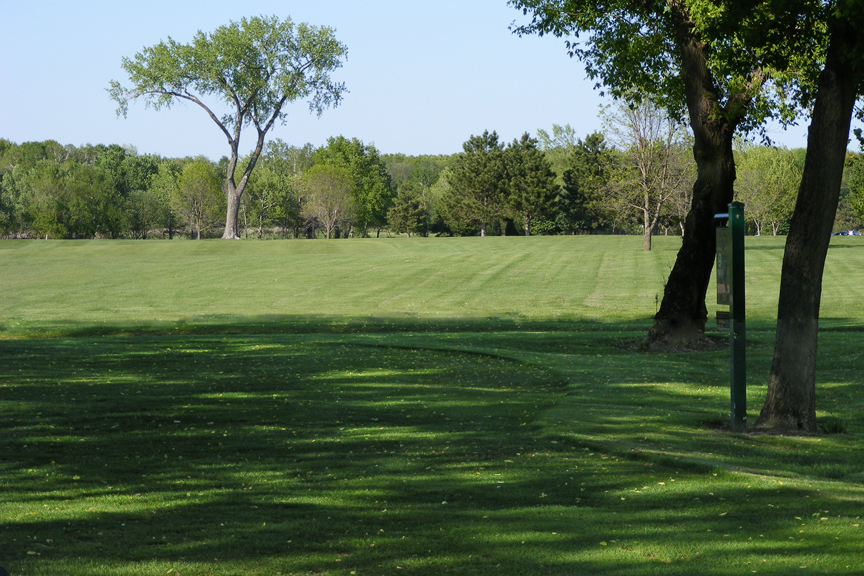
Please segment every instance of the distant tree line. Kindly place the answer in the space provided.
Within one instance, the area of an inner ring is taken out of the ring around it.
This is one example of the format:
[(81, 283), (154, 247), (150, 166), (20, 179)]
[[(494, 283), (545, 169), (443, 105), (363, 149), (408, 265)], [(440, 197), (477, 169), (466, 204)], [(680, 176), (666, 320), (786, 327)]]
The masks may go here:
[[(239, 210), (239, 225), (244, 237), (339, 238), (386, 234), (435, 235), (642, 234), (646, 250), (654, 234), (682, 234), (695, 176), (688, 134), (649, 104), (609, 109), (604, 114), (604, 130), (579, 138), (568, 124), (503, 144), (495, 131), (469, 137), (459, 154), (415, 156), (379, 153), (375, 146), (341, 136), (329, 139), (325, 146), (291, 146), (278, 139), (267, 143), (248, 182)], [(205, 238), (223, 235), (228, 159), (172, 158), (140, 154), (132, 147), (89, 145), (77, 147), (52, 141), (15, 143), (0, 138), (0, 236), (8, 238)], [(742, 143), (736, 144), (736, 198), (744, 203), (750, 234), (784, 234), (788, 228), (803, 167), (804, 151)], [(861, 229), (864, 224), (864, 155), (849, 152), (835, 230)]]
[[(55, 141), (15, 143), (0, 139), (0, 235), (9, 238), (173, 238), (178, 235), (193, 238), (222, 236), (225, 216), (227, 156), (214, 163), (205, 157), (173, 158), (138, 154), (134, 148), (115, 145), (64, 146)], [(371, 230), (385, 228), (394, 190), (391, 178), (376, 148), (354, 139), (338, 137), (319, 148), (290, 146), (278, 139), (267, 143), (248, 182), (238, 213), (244, 235), (313, 238), (328, 233), (332, 236), (365, 235)], [(339, 192), (348, 197), (351, 208), (328, 219), (319, 209), (323, 192), (314, 174), (324, 170), (339, 172), (344, 183)], [(240, 158), (241, 167), (250, 159)]]

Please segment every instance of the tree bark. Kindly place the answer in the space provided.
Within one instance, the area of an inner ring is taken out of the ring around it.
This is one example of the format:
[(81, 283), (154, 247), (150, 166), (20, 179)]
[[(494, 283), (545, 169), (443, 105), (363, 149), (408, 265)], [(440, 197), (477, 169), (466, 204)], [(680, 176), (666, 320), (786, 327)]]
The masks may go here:
[(651, 251), (652, 245), (652, 240), (653, 228), (651, 225), (649, 213), (646, 209), (643, 213), (643, 251)]
[(683, 78), (690, 123), (694, 137), (693, 153), (697, 169), (697, 179), (694, 185), (691, 207), (685, 219), (682, 244), (664, 290), (662, 302), (644, 343), (647, 348), (695, 346), (703, 339), (707, 313), (705, 298), (714, 262), (716, 245), (714, 214), (728, 212), (728, 203), (732, 202), (735, 171), (732, 143), (734, 132), (744, 113), (750, 97), (742, 95), (730, 99), (725, 106), (720, 107), (718, 92), (708, 65), (708, 47), (692, 33), (693, 27), (685, 8), (680, 2), (670, 2), (676, 25), (678, 46), (681, 52)]
[(237, 188), (229, 177), (226, 181), (226, 205), (227, 203), (225, 228), (222, 239), (239, 239), (238, 228), (239, 207), (240, 194), (238, 194)]
[(527, 214), (524, 217), (524, 235), (526, 236), (530, 236), (530, 230), (531, 216)]
[(780, 431), (816, 432), (815, 401), (815, 372), (819, 313), (824, 265), (837, 208), (852, 114), (862, 76), (854, 70), (858, 67), (846, 59), (853, 51), (855, 32), (849, 23), (835, 23), (831, 35), (825, 66), (819, 78), (808, 139), (804, 170), (784, 252), (774, 353), (766, 400), (755, 426)]

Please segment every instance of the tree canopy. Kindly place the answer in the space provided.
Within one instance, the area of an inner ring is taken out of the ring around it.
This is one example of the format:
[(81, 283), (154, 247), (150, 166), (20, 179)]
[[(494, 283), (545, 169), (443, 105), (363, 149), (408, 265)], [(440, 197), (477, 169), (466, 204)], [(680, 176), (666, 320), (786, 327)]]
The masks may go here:
[(476, 136), (472, 135), (463, 145), (463, 152), (457, 155), (451, 162), (449, 180), (451, 191), (448, 210), (451, 221), (474, 222), (480, 226), (480, 236), (486, 236), (486, 229), (489, 223), (503, 214), (502, 198), (505, 191), (504, 145), (498, 142), (498, 133), (485, 131), (482, 135)]
[(352, 179), (351, 193), (354, 200), (355, 208), (353, 222), (363, 232), (370, 228), (380, 228), (386, 226), (388, 210), (391, 206), (394, 192), (390, 175), (374, 145), (368, 145), (356, 138), (348, 139), (343, 136), (329, 138), (326, 145), (315, 150), (311, 158), (315, 164), (323, 164), (347, 170)]
[(645, 344), (650, 347), (694, 346), (703, 340), (707, 311), (705, 297), (713, 266), (715, 245), (713, 214), (724, 211), (732, 199), (735, 174), (732, 140), (737, 131), (757, 129), (769, 116), (788, 123), (794, 119), (801, 103), (809, 96), (824, 49), (824, 31), (803, 0), (648, 0), (640, 3), (623, 0), (510, 0), (510, 4), (530, 16), (530, 22), (514, 27), (514, 33), (561, 36), (570, 55), (580, 60), (597, 87), (624, 101), (637, 103), (648, 97), (677, 119), (687, 116), (694, 135), (693, 150), (697, 171), (690, 210), (684, 224), (684, 240), (664, 289), (663, 300)]

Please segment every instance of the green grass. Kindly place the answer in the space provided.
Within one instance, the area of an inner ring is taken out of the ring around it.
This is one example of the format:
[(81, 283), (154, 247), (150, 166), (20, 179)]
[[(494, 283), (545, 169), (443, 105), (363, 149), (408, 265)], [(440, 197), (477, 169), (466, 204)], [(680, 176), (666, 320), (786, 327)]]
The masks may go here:
[[(639, 354), (625, 347), (643, 335), (677, 246), (675, 239), (658, 239), (654, 253), (642, 254), (638, 237), (578, 237), (280, 242), (0, 242), (0, 563), (15, 575), (28, 575), (521, 574), (860, 574), (864, 569), (864, 417), (862, 337), (864, 333), (864, 243), (838, 238), (828, 256), (820, 343), (818, 405), (820, 419), (841, 418), (848, 433), (801, 437), (739, 436), (722, 430), (729, 406), (727, 353)], [(748, 238), (748, 382), (751, 419), (762, 402), (770, 362), (782, 241)]]

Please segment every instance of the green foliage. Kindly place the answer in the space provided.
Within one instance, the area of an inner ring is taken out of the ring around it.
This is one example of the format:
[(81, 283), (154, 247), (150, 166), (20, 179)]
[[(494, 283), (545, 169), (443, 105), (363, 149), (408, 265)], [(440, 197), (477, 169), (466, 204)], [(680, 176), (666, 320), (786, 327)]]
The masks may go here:
[(406, 181), (400, 187), (393, 205), (388, 214), (388, 219), (391, 230), (401, 233), (405, 233), (409, 238), (411, 234), (421, 234), (425, 235), (428, 231), (428, 210), (422, 194), (417, 185), (410, 181)]
[(342, 167), (323, 164), (319, 164), (311, 167), (303, 174), (302, 181), (304, 196), (302, 207), (303, 214), (308, 218), (316, 220), (318, 225), (324, 228), (326, 238), (330, 239), (337, 227), (346, 225), (355, 217), (357, 206), (354, 194), (356, 184), (356, 180), (348, 169)]
[(387, 225), (387, 213), (392, 203), (394, 192), (391, 178), (377, 149), (372, 145), (367, 145), (356, 138), (349, 140), (342, 136), (329, 138), (326, 145), (315, 150), (312, 157), (314, 163), (343, 168), (351, 175), (352, 181), (351, 193), (356, 207), (352, 222), (360, 230), (360, 236), (365, 236), (366, 231), (371, 228), (380, 228)]
[(129, 75), (132, 87), (127, 89), (115, 80), (110, 83), (109, 94), (118, 104), (118, 114), (126, 115), (130, 101), (143, 96), (147, 106), (168, 108), (179, 100), (187, 100), (203, 106), (197, 95), (215, 96), (231, 108), (237, 107), (236, 113), (216, 120), (224, 129), (236, 130), (250, 122), (260, 130), (288, 117), (283, 104), (308, 97), (310, 109), (320, 114), (326, 108), (339, 102), (345, 89), (343, 84), (333, 82), (329, 76), (330, 71), (339, 68), (347, 52), (346, 47), (335, 40), (332, 29), (301, 24), (295, 26), (289, 17), (280, 21), (276, 16), (245, 18), (218, 28), (212, 33), (198, 31), (190, 44), (181, 44), (171, 39), (144, 49), (132, 58), (123, 58), (122, 67)]
[[(295, 230), (295, 237), (302, 220), (301, 211), (301, 178), (303, 173), (312, 163), (311, 157), (314, 149), (310, 143), (300, 148), (286, 144), (280, 138), (267, 143), (264, 153), (260, 157), (255, 170), (247, 183), (244, 210), (257, 228), (259, 239), (264, 236), (264, 229), (276, 226), (280, 228), (284, 237), (289, 229)], [(241, 159), (240, 168), (244, 169), (249, 157)]]
[(603, 193), (609, 181), (610, 173), (615, 161), (614, 151), (608, 147), (603, 133), (595, 132), (579, 140), (569, 156), (563, 176), (563, 185), (556, 200), (557, 215), (555, 223), (561, 232), (572, 234), (597, 230), (604, 224), (608, 215), (608, 208), (603, 202)]
[(485, 236), (487, 226), (504, 214), (504, 200), (506, 192), (506, 170), (504, 156), (504, 145), (499, 143), (497, 133), (485, 131), (481, 136), (472, 136), (463, 145), (463, 152), (455, 156), (450, 163), (448, 181), (450, 189), (444, 205), (445, 220), (452, 230), (468, 231), (472, 227), (479, 227), (481, 237)]
[[(250, 175), (263, 149), (266, 135), (277, 120), (284, 123), (288, 115), (283, 106), (299, 99), (308, 99), (310, 110), (320, 115), (326, 107), (338, 105), (346, 87), (329, 79), (330, 72), (340, 67), (348, 49), (334, 38), (333, 29), (302, 24), (295, 26), (289, 17), (282, 21), (273, 16), (245, 18), (218, 28), (210, 34), (199, 31), (190, 44), (179, 44), (171, 38), (122, 61), (123, 68), (129, 75), (133, 87), (126, 88), (116, 81), (110, 82), (109, 94), (118, 104), (118, 114), (127, 115), (129, 101), (144, 97), (146, 106), (157, 108), (169, 107), (179, 101), (189, 101), (201, 107), (217, 125), (227, 139), (231, 152), (225, 172), (227, 201), (225, 238), (236, 238), (239, 203)], [(235, 170), (239, 157), (238, 147), (242, 128), (252, 125), (257, 135), (255, 147), (239, 180), (235, 180)], [(212, 96), (232, 111), (220, 118), (205, 100)]]
[(169, 204), (163, 201), (159, 194), (150, 188), (145, 190), (133, 190), (127, 195), (126, 209), (129, 222), (129, 230), (134, 237), (146, 239), (151, 230), (164, 228), (169, 219)]
[(858, 219), (864, 222), (864, 156), (857, 153), (849, 163), (850, 165), (848, 180), (848, 198), (850, 206), (853, 212)]
[(24, 208), (28, 222), (37, 236), (60, 238), (91, 238), (96, 235), (107, 237), (117, 237), (126, 227), (123, 199), (116, 193), (111, 177), (92, 166), (68, 161), (58, 165), (44, 159), (27, 172), (22, 179), (21, 186), (29, 190)]
[(769, 226), (773, 235), (777, 235), (789, 220), (793, 212), (802, 176), (802, 168), (794, 152), (786, 149), (763, 146), (744, 145), (736, 156), (737, 178), (735, 184), (736, 200), (745, 203), (745, 217), (753, 223), (756, 235), (761, 235), (764, 226)]
[(681, 120), (686, 116), (685, 87), (681, 57), (683, 47), (678, 44), (684, 29), (703, 45), (694, 48), (704, 50), (717, 97), (717, 113), (747, 130), (760, 127), (768, 117), (789, 123), (797, 116), (799, 102), (806, 102), (815, 83), (825, 46), (824, 27), (820, 25), (816, 3), (779, 0), (688, 0), (672, 3), (660, 0), (636, 3), (622, 0), (510, 0), (509, 4), (532, 18), (529, 23), (513, 28), (517, 34), (548, 34), (566, 38), (567, 51), (583, 63), (589, 77), (615, 98), (630, 101), (648, 97), (665, 109), (672, 118)]
[(439, 176), (442, 171), (449, 164), (450, 157), (443, 155), (432, 155), (410, 156), (403, 154), (386, 154), (380, 156), (391, 177), (393, 185), (397, 187), (406, 182), (411, 182), (419, 187), (424, 193), (437, 182)]
[(539, 149), (544, 152), (557, 178), (556, 183), (560, 186), (564, 186), (564, 173), (568, 167), (568, 160), (580, 142), (574, 129), (568, 124), (564, 125), (553, 124), (551, 136), (545, 129), (537, 129), (537, 139)]
[(167, 229), (169, 239), (173, 239), (174, 233), (181, 224), (182, 217), (178, 213), (174, 199), (178, 194), (178, 181), (183, 169), (182, 163), (175, 159), (164, 159), (158, 164), (157, 172), (151, 179), (151, 190), (165, 209), (165, 220), (163, 224)]
[(206, 232), (216, 225), (224, 208), (225, 197), (222, 191), (221, 181), (215, 166), (205, 158), (199, 158), (185, 166), (179, 176), (172, 200), (173, 208), (183, 219), (190, 228), (192, 233), (197, 239), (201, 239), (202, 232)]
[(522, 225), (526, 236), (530, 235), (531, 220), (544, 216), (551, 208), (557, 192), (556, 176), (547, 157), (538, 147), (538, 142), (526, 133), (518, 140), (514, 140), (507, 148), (504, 155), (505, 172), (506, 176), (505, 205), (513, 216), (515, 221)]
[(142, 191), (150, 188), (150, 181), (158, 170), (159, 158), (152, 156), (139, 156), (133, 148), (128, 150), (117, 145), (110, 145), (98, 154), (92, 163), (98, 168), (110, 176), (114, 183), (115, 189), (122, 197), (127, 197), (131, 191)]

